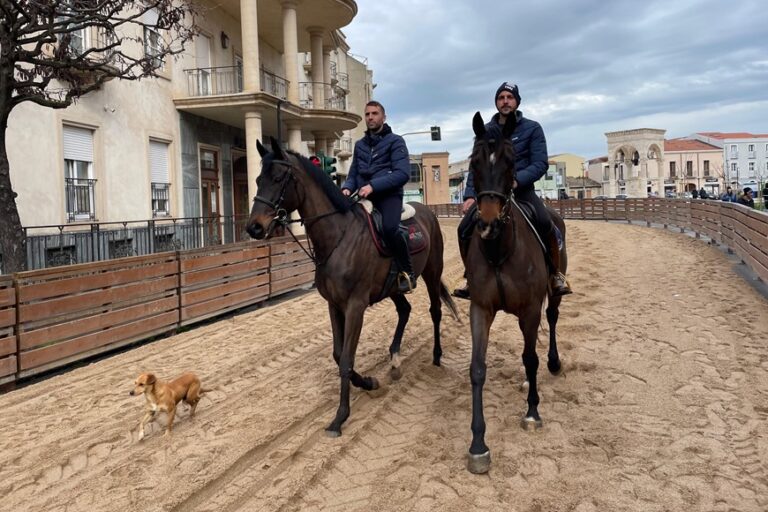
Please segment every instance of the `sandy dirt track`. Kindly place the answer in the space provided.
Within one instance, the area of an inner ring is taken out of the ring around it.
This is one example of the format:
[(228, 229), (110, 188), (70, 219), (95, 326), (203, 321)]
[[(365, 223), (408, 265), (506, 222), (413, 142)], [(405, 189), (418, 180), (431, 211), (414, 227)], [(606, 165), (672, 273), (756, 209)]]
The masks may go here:
[[(323, 434), (338, 405), (338, 377), (331, 355), (330, 328), (325, 301), (315, 292), (209, 324), (0, 396), (0, 510), (225, 512), (358, 510), (429, 511), (768, 511), (768, 302), (741, 279), (720, 251), (690, 237), (656, 229), (598, 222), (569, 221), (570, 281), (577, 292), (562, 302), (559, 330), (560, 349), (566, 363), (566, 378), (550, 376), (543, 363), (539, 370), (543, 430), (531, 433), (518, 428), (526, 397), (518, 388), (523, 376), (520, 360), (522, 341), (514, 316), (499, 315), (492, 329), (485, 394), (487, 437), (493, 460), (490, 474), (475, 477), (465, 470), (471, 414), (468, 303), (460, 302), (464, 323), (460, 326), (443, 310), (443, 367), (431, 367), (431, 323), (423, 283), (412, 297), (413, 312), (403, 340), (403, 379), (392, 383), (387, 376), (387, 349), (397, 314), (389, 301), (367, 311), (356, 368), (377, 375), (384, 385), (372, 395), (353, 388), (351, 416), (338, 440)], [(180, 407), (172, 439), (162, 438), (163, 418), (148, 429), (148, 438), (138, 443), (136, 425), (142, 414), (143, 398), (127, 395), (135, 376), (146, 370), (166, 379), (186, 370), (196, 371), (213, 391), (203, 398), (193, 419)], [(451, 288), (461, 275), (453, 220), (442, 221), (447, 244), (445, 280)], [(539, 358), (546, 360), (545, 336), (540, 337)]]

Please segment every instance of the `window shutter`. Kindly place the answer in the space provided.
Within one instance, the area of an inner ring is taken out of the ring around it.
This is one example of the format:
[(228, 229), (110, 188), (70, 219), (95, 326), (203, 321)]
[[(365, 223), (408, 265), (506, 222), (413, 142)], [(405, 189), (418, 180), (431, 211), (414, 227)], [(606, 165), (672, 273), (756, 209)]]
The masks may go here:
[(168, 156), (168, 149), (169, 145), (166, 143), (154, 141), (150, 141), (149, 146), (150, 160), (151, 182), (154, 183), (169, 183)]
[(64, 160), (78, 160), (82, 161), (93, 162), (93, 131), (88, 129), (64, 125), (63, 130)]

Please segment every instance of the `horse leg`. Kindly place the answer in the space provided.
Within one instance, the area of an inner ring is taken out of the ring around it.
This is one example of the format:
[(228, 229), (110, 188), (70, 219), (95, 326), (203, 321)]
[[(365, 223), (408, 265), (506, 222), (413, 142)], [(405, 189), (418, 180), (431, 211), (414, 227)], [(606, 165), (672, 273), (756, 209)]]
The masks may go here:
[(536, 352), (537, 335), (541, 316), (540, 304), (538, 307), (530, 307), (519, 319), (519, 325), (524, 338), (524, 349), (522, 358), (525, 369), (526, 379), (529, 383), (527, 403), (528, 401), (528, 411), (522, 419), (521, 424), (522, 428), (527, 430), (541, 428), (543, 424), (538, 412), (539, 397), (537, 390), (537, 372), (539, 364), (539, 360)]
[(439, 276), (428, 281), (425, 277), (425, 282), (427, 286), (430, 300), (430, 313), (433, 324), (433, 335), (434, 339), (433, 350), (433, 365), (437, 366), (441, 366), (441, 357), (443, 352), (441, 347), (440, 328), (442, 316), (440, 289), (442, 285)]
[[(366, 305), (350, 307), (344, 314), (344, 329), (343, 344), (338, 363), (341, 383), (340, 390), (340, 402), (336, 416), (326, 430), (326, 434), (332, 437), (337, 437), (341, 435), (341, 426), (349, 416), (350, 410), (350, 385), (355, 374), (353, 370), (356, 351), (362, 326), (364, 313)], [(367, 385), (371, 389), (379, 388), (378, 381), (373, 377), (361, 377), (358, 374), (356, 378), (364, 389)]]
[[(343, 346), (344, 326), (344, 313), (333, 305), (329, 303), (329, 310), (333, 335), (333, 357), (338, 367), (340, 360)], [(350, 381), (353, 386), (369, 391), (373, 390), (378, 388), (378, 383), (375, 378), (369, 377), (363, 377), (353, 370), (350, 377)]]
[(562, 366), (557, 347), (556, 334), (556, 326), (559, 315), (559, 307), (562, 297), (550, 297), (546, 311), (546, 313), (549, 329), (549, 343), (548, 360), (547, 365), (549, 370), (552, 375), (560, 375), (562, 371)]
[(471, 428), (473, 436), (469, 450), (468, 463), (468, 469), (471, 473), (480, 474), (485, 473), (489, 470), (491, 458), (489, 449), (485, 443), (484, 437), (486, 428), (483, 411), (482, 392), (486, 377), (486, 357), (489, 332), (495, 313), (484, 309), (472, 303), (470, 307), (470, 316), (472, 339), (472, 353), (470, 369), (470, 377), (472, 389), (472, 419)]
[(393, 340), (389, 349), (391, 361), (390, 375), (393, 380), (399, 380), (401, 377), (401, 369), (400, 371), (401, 362), (400, 353), (401, 343), (405, 327), (409, 319), (412, 308), (404, 294), (394, 294), (391, 298), (396, 307), (398, 317), (398, 321)]

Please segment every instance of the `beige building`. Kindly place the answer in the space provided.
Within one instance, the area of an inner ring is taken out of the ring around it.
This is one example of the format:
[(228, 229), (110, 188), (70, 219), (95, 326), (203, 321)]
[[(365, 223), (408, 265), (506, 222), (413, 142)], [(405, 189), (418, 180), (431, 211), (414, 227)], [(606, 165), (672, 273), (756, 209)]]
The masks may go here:
[(449, 168), (449, 152), (432, 152), (413, 155), (410, 155), (411, 178), (404, 188), (406, 201), (416, 201), (431, 205), (451, 203)]
[(586, 165), (585, 158), (571, 153), (560, 153), (562, 154), (550, 155), (548, 161), (562, 164), (566, 177), (581, 177), (585, 174)]
[(665, 130), (645, 128), (606, 133), (609, 155), (588, 160), (587, 176), (601, 184), (601, 194), (613, 197), (620, 195), (631, 197), (664, 196), (675, 197), (703, 188), (710, 194), (718, 194), (724, 190), (722, 149), (698, 140), (687, 138), (664, 140)]
[[(316, 151), (337, 155), (342, 162), (351, 155), (351, 140), (360, 129), (362, 109), (373, 92), (372, 75), (364, 59), (352, 57), (341, 28), (351, 23), (358, 10), (354, 0), (258, 0), (203, 0), (204, 15), (197, 19), (200, 34), (179, 57), (162, 63), (159, 78), (135, 82), (113, 80), (65, 110), (53, 110), (26, 103), (15, 109), (9, 122), (9, 158), (23, 226), (64, 225), (67, 229), (94, 222), (221, 216), (242, 219), (248, 214), (261, 164), (255, 141), (282, 140), (288, 148), (304, 153)], [(233, 221), (232, 229), (210, 234), (214, 239), (230, 241), (241, 236)], [(139, 43), (131, 51), (147, 51)]]

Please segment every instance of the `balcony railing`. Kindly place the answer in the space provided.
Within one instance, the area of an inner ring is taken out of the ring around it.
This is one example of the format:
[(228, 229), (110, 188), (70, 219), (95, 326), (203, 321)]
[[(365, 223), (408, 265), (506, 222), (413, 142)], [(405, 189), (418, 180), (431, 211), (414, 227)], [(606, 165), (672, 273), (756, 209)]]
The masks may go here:
[(95, 220), (95, 185), (97, 180), (93, 179), (65, 178), (66, 213), (68, 222), (74, 222), (84, 220)]
[(319, 105), (313, 100), (314, 88), (317, 84), (322, 87), (326, 93), (331, 90), (331, 84), (319, 82), (300, 82), (300, 105), (302, 108), (315, 109), (347, 110), (347, 101), (345, 96), (337, 96), (333, 95), (325, 99), (324, 105)]
[(339, 72), (337, 75), (337, 87), (345, 91), (349, 91), (349, 77), (347, 73)]
[(267, 93), (282, 99), (287, 99), (287, 91), (289, 83), (286, 79), (265, 70), (261, 68), (260, 72), (261, 90)]
[[(225, 67), (197, 68), (185, 70), (187, 77), (189, 95), (193, 97), (214, 95), (235, 94), (244, 92), (243, 69), (238, 66), (227, 66)], [(281, 77), (261, 68), (260, 73), (261, 91), (283, 99), (287, 98), (288, 81)]]
[(346, 152), (351, 153), (352, 151), (352, 139), (349, 137), (345, 137), (340, 139), (336, 139), (334, 142), (334, 150), (342, 152)]
[(244, 229), (249, 215), (182, 218), (157, 218), (140, 221), (109, 222), (48, 226), (24, 227), (27, 244), (27, 265), (29, 270), (72, 264), (99, 261), (129, 256), (143, 255), (175, 250), (192, 249), (247, 239)]
[(198, 68), (185, 70), (187, 77), (189, 95), (194, 97), (201, 96), (232, 94), (240, 93), (243, 89), (242, 70), (239, 66), (229, 66), (225, 67)]

